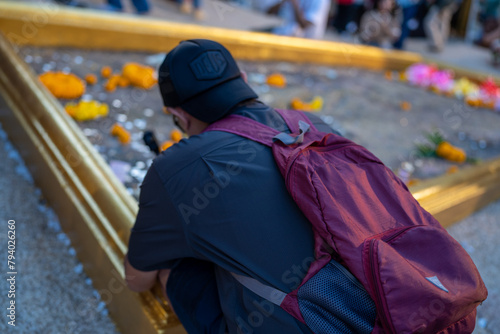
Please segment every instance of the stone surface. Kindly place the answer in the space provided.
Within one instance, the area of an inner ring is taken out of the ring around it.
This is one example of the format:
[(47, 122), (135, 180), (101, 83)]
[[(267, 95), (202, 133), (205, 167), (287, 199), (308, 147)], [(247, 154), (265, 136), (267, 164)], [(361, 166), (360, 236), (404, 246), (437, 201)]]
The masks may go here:
[[(81, 334), (94, 333), (113, 334), (118, 332), (108, 316), (106, 306), (100, 299), (98, 293), (92, 286), (92, 281), (84, 274), (82, 264), (78, 261), (69, 239), (62, 231), (57, 217), (50, 207), (46, 206), (40, 190), (34, 185), (30, 174), (19, 154), (8, 139), (0, 124), (0, 241), (2, 258), (1, 263), (2, 279), (0, 299), (0, 307), (2, 314), (0, 324), (0, 333), (26, 333)], [(6, 273), (13, 271), (7, 267), (8, 227), (8, 220), (15, 220), (15, 259), (13, 259), (15, 272), (15, 297), (9, 298), (7, 293), (10, 289), (6, 279), (12, 277)], [(15, 327), (8, 324), (7, 309), (11, 300), (15, 300)]]
[(448, 230), (451, 235), (459, 241), (468, 252), (475, 263), (484, 281), (489, 293), (487, 300), (482, 305), (478, 307), (478, 313), (475, 333), (481, 334), (492, 333), (497, 333), (500, 326), (500, 319), (497, 314), (500, 300), (500, 282), (498, 278), (500, 275), (500, 253), (498, 245), (498, 239), (500, 236), (500, 201), (497, 201), (460, 222), (450, 227)]
[[(470, 107), (458, 98), (441, 96), (424, 89), (412, 86), (398, 80), (399, 74), (348, 68), (339, 68), (278, 62), (270, 63), (239, 61), (240, 68), (248, 74), (249, 82), (263, 101), (276, 108), (290, 109), (290, 101), (295, 97), (307, 102), (320, 95), (324, 101), (323, 109), (316, 113), (346, 137), (366, 147), (397, 173), (402, 174), (401, 166), (406, 165), (415, 172), (403, 178), (427, 179), (441, 175), (455, 164), (436, 158), (420, 158), (416, 149), (416, 143), (427, 143), (426, 134), (438, 130), (454, 145), (464, 149), (469, 157), (484, 160), (500, 157), (500, 113), (490, 110)], [(130, 177), (124, 184), (134, 196), (138, 196), (138, 187), (147, 168), (155, 155), (143, 144), (142, 135), (145, 130), (153, 131), (160, 144), (168, 139), (174, 126), (170, 117), (161, 112), (163, 105), (157, 86), (147, 91), (130, 87), (117, 89), (113, 92), (106, 92), (103, 87), (106, 80), (99, 75), (102, 66), (111, 66), (114, 73), (119, 73), (126, 62), (136, 62), (150, 65), (157, 68), (165, 55), (127, 52), (126, 53), (82, 50), (25, 47), (20, 49), (20, 55), (39, 74), (47, 70), (70, 71), (83, 78), (88, 73), (96, 74), (100, 80), (95, 86), (88, 86), (84, 98), (91, 98), (110, 105), (110, 115), (104, 118), (78, 123), (83, 132), (108, 162), (118, 160), (130, 163)], [(109, 134), (109, 130), (116, 121), (132, 133), (132, 142), (128, 145), (122, 145)], [(282, 89), (266, 85), (266, 77), (273, 73), (281, 73), (286, 77), (287, 87)], [(411, 104), (411, 109), (406, 111), (400, 107), (402, 102)], [(143, 162), (142, 168), (134, 167), (138, 162)], [(61, 100), (63, 106), (69, 101)]]

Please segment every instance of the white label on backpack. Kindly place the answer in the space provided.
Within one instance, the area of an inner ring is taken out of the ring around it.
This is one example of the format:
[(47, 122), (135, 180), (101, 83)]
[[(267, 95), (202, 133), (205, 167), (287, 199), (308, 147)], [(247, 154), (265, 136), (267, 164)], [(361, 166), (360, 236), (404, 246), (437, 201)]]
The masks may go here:
[(425, 278), (439, 288), (448, 293), (449, 292), (445, 287), (439, 280), (437, 276), (432, 276), (434, 277), (427, 277)]

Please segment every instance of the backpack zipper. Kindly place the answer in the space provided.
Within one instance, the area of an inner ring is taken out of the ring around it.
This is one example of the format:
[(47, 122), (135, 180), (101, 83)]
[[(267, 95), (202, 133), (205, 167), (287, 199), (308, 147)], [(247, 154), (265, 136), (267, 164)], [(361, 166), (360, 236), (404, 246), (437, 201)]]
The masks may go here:
[(377, 307), (380, 311), (380, 320), (382, 323), (384, 328), (389, 329), (394, 332), (393, 328), (389, 321), (388, 316), (388, 311), (383, 303), (381, 294), (380, 290), (382, 289), (378, 282), (377, 271), (375, 267), (374, 250), (378, 241), (377, 239), (372, 239), (370, 242), (369, 256), (370, 260), (370, 269), (372, 276), (372, 281), (374, 286), (374, 290), (376, 299), (376, 303)]
[(331, 263), (348, 279), (359, 288), (365, 291), (367, 290), (365, 288), (350, 271), (342, 265), (336, 261), (334, 260), (330, 261), (330, 263)]
[(374, 250), (380, 240), (387, 243), (392, 240), (399, 236), (403, 233), (410, 229), (419, 226), (417, 225), (413, 226), (410, 226), (403, 229), (394, 234), (385, 237), (380, 239), (375, 239), (370, 240), (369, 256), (370, 260), (370, 269), (374, 286), (374, 290), (376, 299), (376, 303), (379, 307), (377, 308), (381, 309), (381, 314), (380, 319), (383, 324), (383, 327), (387, 329), (388, 328), (395, 332), (393, 327), (389, 320), (388, 314), (389, 314), (387, 307), (383, 302), (381, 291), (382, 289), (379, 283), (377, 275), (377, 268), (375, 268), (375, 263), (377, 259), (375, 257)]

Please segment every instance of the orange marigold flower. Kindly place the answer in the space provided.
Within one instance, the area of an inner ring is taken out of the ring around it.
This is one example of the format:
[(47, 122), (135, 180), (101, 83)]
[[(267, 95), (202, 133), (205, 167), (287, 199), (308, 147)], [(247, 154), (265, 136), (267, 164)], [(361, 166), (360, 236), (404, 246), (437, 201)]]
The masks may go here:
[(411, 110), (412, 106), (410, 102), (406, 101), (402, 101), (401, 103), (400, 101), (400, 108), (405, 111), (407, 111)]
[(75, 99), (81, 97), (85, 91), (85, 83), (82, 79), (75, 75), (71, 73), (55, 72), (47, 72), (40, 75), (39, 78), (44, 85), (55, 97), (65, 99)]
[(465, 101), (466, 103), (467, 104), (472, 107), (479, 107), (481, 104), (481, 102), (479, 98), (466, 97)]
[(287, 84), (286, 77), (283, 75), (279, 73), (273, 73), (268, 76), (266, 81), (268, 85), (273, 86), (279, 88), (285, 88)]
[(112, 72), (112, 71), (111, 67), (107, 66), (103, 66), (105, 67), (102, 67), (101, 72), (101, 76), (105, 78), (109, 78), (111, 76)]
[(458, 166), (454, 165), (452, 166), (451, 166), (448, 168), (446, 173), (449, 174), (453, 174), (457, 172), (458, 172), (459, 168)]
[(136, 63), (128, 63), (123, 66), (122, 71), (122, 77), (126, 78), (130, 83), (132, 85), (141, 88), (145, 89), (149, 89), (157, 83), (157, 80), (155, 76), (154, 70), (152, 67), (146, 66)]
[(105, 85), (105, 87), (104, 85), (106, 91), (111, 92), (115, 91), (116, 89), (116, 84), (114, 84), (108, 81)]
[(167, 150), (170, 147), (174, 145), (174, 142), (169, 140), (167, 141), (165, 141), (161, 146), (160, 150), (163, 151)]
[(130, 85), (130, 81), (126, 78), (122, 76), (120, 76), (118, 80), (118, 86), (124, 88), (129, 86)]
[(93, 85), (97, 83), (97, 76), (94, 74), (88, 74), (85, 76), (85, 80), (88, 85)]
[(419, 180), (417, 179), (411, 179), (407, 182), (407, 186), (410, 187), (415, 185), (419, 183)]
[(450, 161), (461, 163), (465, 162), (467, 158), (466, 154), (464, 150), (454, 146), (448, 142), (444, 141), (437, 146), (436, 150), (436, 154), (440, 157)]
[(119, 124), (117, 123), (115, 123), (111, 129), (110, 132), (110, 134), (117, 137), (119, 141), (123, 144), (128, 144), (130, 141), (131, 137), (130, 133)]
[(293, 110), (302, 110), (307, 111), (305, 107), (305, 104), (300, 98), (296, 97), (292, 99), (290, 105)]
[(108, 92), (112, 92), (115, 90), (119, 83), (121, 77), (118, 75), (112, 75), (105, 84), (105, 88)]
[(183, 137), (182, 131), (175, 129), (171, 131), (170, 136), (171, 140), (176, 143), (180, 141)]

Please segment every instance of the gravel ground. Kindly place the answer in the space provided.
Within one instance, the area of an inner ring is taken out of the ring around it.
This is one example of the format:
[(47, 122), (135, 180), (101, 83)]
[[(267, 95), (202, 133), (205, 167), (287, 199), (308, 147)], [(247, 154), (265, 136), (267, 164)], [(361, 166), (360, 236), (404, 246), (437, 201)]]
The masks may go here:
[(475, 263), (488, 289), (488, 298), (478, 309), (478, 319), (475, 332), (473, 333), (484, 334), (489, 333), (493, 334), (499, 332), (500, 324), (500, 319), (498, 316), (498, 310), (500, 306), (500, 282), (498, 278), (500, 274), (500, 255), (498, 245), (498, 239), (500, 236), (500, 201), (497, 201), (460, 222), (448, 228), (449, 233), (460, 242), (470, 255)]
[[(396, 172), (407, 161), (414, 170), (413, 178), (422, 179), (434, 177), (445, 173), (452, 164), (441, 159), (428, 158), (422, 159), (416, 156), (416, 142), (425, 143), (425, 134), (438, 128), (451, 143), (464, 149), (470, 157), (486, 160), (500, 155), (500, 114), (489, 110), (469, 107), (460, 100), (437, 95), (426, 90), (414, 87), (396, 80), (386, 80), (385, 73), (348, 68), (338, 68), (280, 62), (260, 63), (239, 61), (240, 68), (247, 72), (250, 84), (265, 103), (277, 108), (288, 108), (293, 97), (297, 97), (305, 101), (311, 101), (315, 95), (324, 98), (324, 106), (318, 115), (348, 138), (370, 149), (387, 165)], [(127, 163), (125, 176), (121, 178), (131, 194), (137, 197), (140, 183), (154, 156), (142, 141), (143, 130), (153, 130), (160, 143), (169, 138), (170, 131), (174, 128), (170, 118), (162, 114), (162, 102), (156, 86), (147, 91), (131, 88), (119, 88), (113, 92), (107, 92), (102, 88), (105, 81), (99, 74), (102, 66), (111, 66), (117, 74), (126, 62), (137, 62), (157, 68), (165, 56), (133, 52), (112, 52), (66, 49), (25, 47), (20, 49), (20, 55), (38, 74), (50, 70), (73, 72), (82, 78), (89, 73), (97, 74), (99, 81), (96, 85), (87, 87), (86, 97), (107, 103), (110, 107), (109, 117), (78, 123), (83, 132), (94, 146), (111, 165), (123, 167), (123, 161)], [(117, 140), (109, 135), (109, 130), (116, 121), (121, 124), (132, 134), (132, 143), (126, 146), (120, 145)], [(266, 85), (266, 76), (275, 72), (283, 74), (288, 84), (284, 90)], [(401, 102), (409, 102), (412, 110), (404, 111), (400, 106)], [(392, 73), (392, 77), (398, 77), (397, 73)], [(63, 106), (68, 100), (61, 100)]]
[[(58, 334), (79, 333), (83, 334), (98, 333), (108, 334), (118, 333), (114, 324), (107, 315), (106, 305), (99, 300), (99, 294), (92, 286), (92, 280), (85, 275), (82, 264), (77, 259), (68, 237), (62, 231), (57, 217), (52, 209), (46, 206), (40, 191), (33, 183), (31, 176), (18, 153), (9, 141), (0, 124), (0, 220), (2, 228), (0, 235), (2, 262), (1, 268), (3, 275), (0, 298), (0, 308), (3, 309), (0, 324), (0, 333), (9, 333)], [(7, 268), (8, 224), (9, 220), (15, 220), (15, 249), (14, 270)], [(9, 324), (8, 311), (11, 301), (15, 301), (15, 327)], [(6, 280), (12, 276), (6, 273), (15, 271), (15, 287), (11, 287)], [(15, 290), (15, 296), (8, 297), (9, 290)]]

